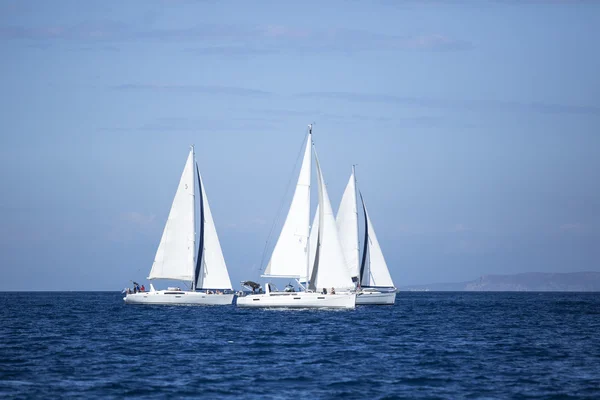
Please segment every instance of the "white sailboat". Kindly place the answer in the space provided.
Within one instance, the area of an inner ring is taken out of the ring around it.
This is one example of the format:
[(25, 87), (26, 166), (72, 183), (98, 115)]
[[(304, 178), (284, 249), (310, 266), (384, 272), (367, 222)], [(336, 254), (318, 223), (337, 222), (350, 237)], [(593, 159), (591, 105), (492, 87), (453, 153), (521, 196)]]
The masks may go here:
[(282, 229), (263, 277), (274, 278), (289, 278), (304, 282), (304, 291), (296, 292), (278, 292), (271, 290), (271, 284), (266, 284), (265, 293), (237, 297), (237, 305), (241, 307), (331, 308), (355, 308), (356, 294), (348, 291), (341, 293), (333, 293), (331, 289), (343, 291), (354, 287), (350, 276), (346, 273), (344, 259), (338, 236), (338, 231), (316, 152), (315, 157), (318, 182), (319, 202), (318, 211), (318, 231), (314, 246), (314, 257), (311, 256), (309, 237), (311, 165), (312, 151), (312, 126), (310, 125), (301, 169), (292, 202)]
[[(170, 287), (166, 290), (156, 290), (151, 283), (149, 291), (127, 294), (123, 301), (130, 304), (173, 304), (218, 305), (231, 304), (234, 296), (229, 276), (203, 184), (195, 158), (194, 148), (192, 146), (183, 171), (148, 279), (150, 280), (159, 279), (191, 282), (191, 290), (182, 290), (177, 287)], [(199, 232), (196, 233), (196, 215), (197, 207), (199, 216)], [(196, 203), (196, 193), (200, 195)]]
[(394, 304), (397, 290), (392, 280), (384, 257), (366, 208), (362, 195), (360, 195), (365, 221), (364, 243), (362, 259), (359, 260), (358, 218), (355, 171), (353, 166), (352, 173), (343, 195), (336, 219), (337, 225), (346, 263), (346, 268), (353, 280), (360, 288), (357, 295), (356, 304), (361, 305), (369, 304), (374, 305), (383, 305)]

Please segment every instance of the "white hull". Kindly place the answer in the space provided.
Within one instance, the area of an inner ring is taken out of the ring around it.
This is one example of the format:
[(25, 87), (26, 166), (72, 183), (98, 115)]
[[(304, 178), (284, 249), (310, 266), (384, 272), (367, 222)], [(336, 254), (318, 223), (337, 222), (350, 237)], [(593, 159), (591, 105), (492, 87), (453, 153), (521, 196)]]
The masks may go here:
[(147, 292), (141, 292), (133, 294), (127, 294), (124, 298), (125, 303), (130, 304), (182, 305), (230, 305), (233, 301), (234, 294), (209, 294), (201, 292), (178, 291), (162, 290)]
[(301, 292), (274, 292), (266, 294), (261, 294), (249, 295), (237, 298), (237, 304), (239, 307), (256, 308), (266, 308), (270, 307), (277, 308), (331, 308), (354, 309), (356, 302), (356, 296), (354, 293), (334, 294), (325, 294)]
[(359, 293), (356, 298), (356, 305), (394, 305), (396, 297), (396, 292), (390, 292), (368, 291), (364, 291), (366, 292)]

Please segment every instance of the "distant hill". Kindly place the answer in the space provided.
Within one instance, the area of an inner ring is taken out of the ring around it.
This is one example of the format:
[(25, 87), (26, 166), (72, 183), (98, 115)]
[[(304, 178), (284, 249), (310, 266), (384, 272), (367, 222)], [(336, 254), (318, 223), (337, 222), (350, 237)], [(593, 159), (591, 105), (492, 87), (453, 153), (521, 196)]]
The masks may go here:
[(471, 281), (456, 283), (438, 283), (423, 285), (413, 285), (401, 287), (400, 290), (405, 291), (579, 291), (583, 292), (590, 291), (600, 291), (600, 272), (549, 273), (531, 272), (511, 275), (484, 275), (477, 279)]

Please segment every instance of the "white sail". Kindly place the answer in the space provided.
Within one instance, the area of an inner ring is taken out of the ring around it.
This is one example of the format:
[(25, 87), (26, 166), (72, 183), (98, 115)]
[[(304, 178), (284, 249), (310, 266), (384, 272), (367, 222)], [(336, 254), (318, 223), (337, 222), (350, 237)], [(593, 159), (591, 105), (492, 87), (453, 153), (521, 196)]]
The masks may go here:
[(200, 240), (202, 244), (203, 248), (199, 250), (198, 257), (201, 257), (200, 262), (201, 262), (197, 280), (196, 288), (200, 289), (204, 288), (211, 289), (232, 289), (231, 283), (214, 222), (207, 198), (206, 190), (199, 172), (198, 176), (202, 205), (200, 218), (204, 219), (199, 222), (204, 225), (201, 231), (203, 236)]
[(363, 208), (366, 218), (367, 228), (366, 226), (368, 245), (368, 255), (369, 262), (364, 266), (363, 275), (361, 279), (361, 285), (364, 286), (391, 287), (395, 287), (391, 277), (384, 257), (365, 205), (363, 199)]
[(315, 260), (317, 245), (318, 234), (319, 228), (319, 214), (320, 212), (318, 204), (317, 207), (310, 230), (309, 249), (309, 278), (312, 274)]
[(307, 248), (309, 236), (311, 157), (311, 135), (309, 134), (298, 180), (290, 208), (283, 227), (267, 267), (264, 273), (265, 276), (298, 278), (306, 276), (308, 259)]
[(155, 257), (148, 279), (167, 279), (189, 281), (193, 281), (195, 268), (195, 243), (194, 210), (194, 187), (193, 150), (191, 150), (186, 162), (170, 211)]
[(358, 234), (358, 217), (354, 170), (351, 175), (343, 195), (337, 215), (336, 220), (340, 241), (344, 254), (346, 265), (351, 277), (359, 277), (359, 257)]
[(319, 163), (318, 158), (315, 153), (319, 191), (319, 215), (318, 246), (316, 250), (315, 265), (312, 276), (314, 277), (310, 284), (311, 289), (315, 290), (319, 290), (323, 288), (350, 289), (355, 287), (348, 272), (345, 265), (344, 255), (340, 243), (336, 224), (331, 205), (324, 181), (323, 175)]

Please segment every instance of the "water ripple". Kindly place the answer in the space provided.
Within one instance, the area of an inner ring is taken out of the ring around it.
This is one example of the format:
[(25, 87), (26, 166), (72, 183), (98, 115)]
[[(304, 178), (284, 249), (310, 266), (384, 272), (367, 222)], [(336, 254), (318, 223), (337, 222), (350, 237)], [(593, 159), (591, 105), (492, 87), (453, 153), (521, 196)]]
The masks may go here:
[(567, 293), (400, 293), (394, 307), (359, 307), (353, 311), (301, 310), (252, 310), (227, 307), (125, 306), (119, 293), (0, 293), (0, 396), (7, 398), (39, 397), (102, 398), (140, 397), (149, 398), (179, 397), (184, 398), (210, 397), (280, 399), (293, 397), (298, 399), (343, 397), (352, 399), (377, 398), (600, 398), (600, 294)]

